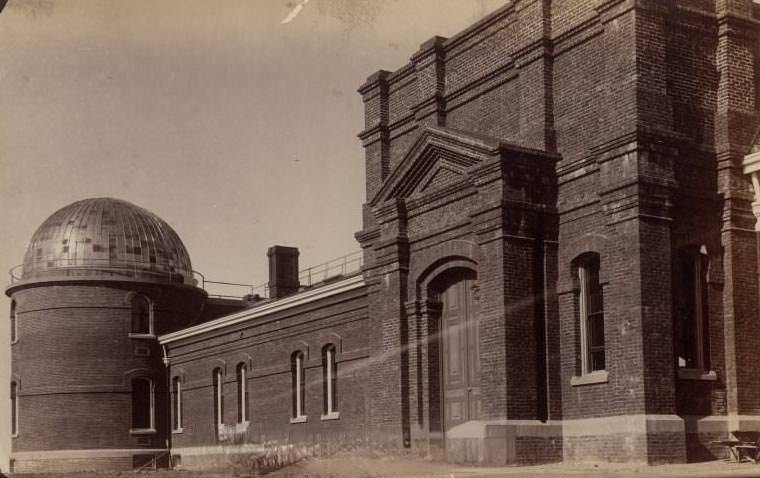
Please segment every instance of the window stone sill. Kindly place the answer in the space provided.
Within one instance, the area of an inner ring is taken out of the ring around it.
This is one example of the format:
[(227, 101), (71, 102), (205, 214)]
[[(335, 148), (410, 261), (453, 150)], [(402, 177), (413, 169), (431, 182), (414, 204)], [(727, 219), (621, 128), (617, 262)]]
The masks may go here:
[(678, 372), (678, 379), (689, 380), (713, 381), (717, 381), (717, 376), (716, 372), (712, 370), (706, 371), (700, 369), (688, 368), (679, 368), (677, 372)]
[(180, 428), (172, 430), (172, 434), (183, 434), (184, 432), (184, 428)]
[(305, 416), (300, 416), (293, 418), (290, 419), (290, 423), (292, 424), (305, 423), (307, 422), (308, 417), (304, 415)]
[(150, 428), (148, 429), (130, 429), (130, 434), (133, 435), (153, 435), (157, 433), (156, 429)]
[(127, 337), (134, 339), (156, 339), (156, 335), (152, 334), (133, 333), (129, 333)]
[(582, 386), (587, 385), (607, 383), (609, 374), (606, 370), (602, 370), (589, 373), (584, 375), (578, 376), (572, 376), (570, 382), (571, 386)]
[(340, 419), (340, 415), (339, 412), (329, 412), (331, 413), (321, 415), (321, 420), (325, 421), (330, 420), (336, 420)]

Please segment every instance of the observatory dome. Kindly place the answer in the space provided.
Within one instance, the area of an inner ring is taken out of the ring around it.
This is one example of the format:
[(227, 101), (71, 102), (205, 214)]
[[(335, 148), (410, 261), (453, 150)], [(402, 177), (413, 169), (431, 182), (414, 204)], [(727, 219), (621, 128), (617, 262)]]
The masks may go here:
[(190, 258), (188, 253), (177, 233), (163, 220), (149, 211), (123, 200), (108, 198), (92, 198), (75, 202), (55, 212), (36, 230), (26, 252), (20, 274), (23, 282), (36, 279), (118, 279), (180, 283), (195, 285)]

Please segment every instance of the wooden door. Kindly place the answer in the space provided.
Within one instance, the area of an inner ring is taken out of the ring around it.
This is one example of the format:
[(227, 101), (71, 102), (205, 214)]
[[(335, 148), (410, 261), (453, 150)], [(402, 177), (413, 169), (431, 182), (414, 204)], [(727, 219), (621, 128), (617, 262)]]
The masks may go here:
[(442, 304), (441, 327), (443, 386), (443, 399), (444, 431), (467, 421), (479, 419), (481, 407), (480, 386), (479, 333), (477, 315), (472, 298), (473, 279), (464, 279), (454, 283), (444, 290), (441, 295)]

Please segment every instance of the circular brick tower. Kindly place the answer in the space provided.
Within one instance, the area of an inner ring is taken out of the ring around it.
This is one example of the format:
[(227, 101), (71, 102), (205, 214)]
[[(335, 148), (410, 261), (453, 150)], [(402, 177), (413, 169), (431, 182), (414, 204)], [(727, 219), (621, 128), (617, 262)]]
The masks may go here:
[(11, 271), (12, 282), (5, 292), (11, 299), (12, 372), (11, 376), (12, 468), (15, 472), (52, 470), (129, 469), (164, 460), (169, 436), (167, 387), (161, 348), (155, 336), (184, 327), (198, 316), (207, 293), (195, 281), (189, 256), (177, 233), (159, 217), (126, 201), (104, 198), (80, 200), (57, 211), (44, 222), (33, 235), (22, 265)]

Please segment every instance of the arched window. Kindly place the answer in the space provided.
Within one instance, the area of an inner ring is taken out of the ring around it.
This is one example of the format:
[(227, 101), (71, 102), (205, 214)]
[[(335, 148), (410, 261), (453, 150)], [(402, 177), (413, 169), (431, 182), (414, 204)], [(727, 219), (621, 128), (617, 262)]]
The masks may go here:
[(135, 295), (131, 300), (131, 333), (137, 335), (153, 335), (153, 314), (152, 305), (148, 299), (141, 295)]
[(305, 421), (306, 417), (304, 411), (305, 392), (304, 361), (304, 355), (302, 351), (297, 351), (291, 355), (292, 389), (292, 417), (291, 421)]
[(238, 401), (237, 418), (238, 423), (243, 423), (248, 421), (248, 402), (247, 379), (247, 366), (243, 363), (239, 363), (236, 368), (237, 397)]
[(581, 370), (582, 374), (605, 370), (605, 350), (603, 296), (602, 289), (599, 278), (600, 261), (598, 253), (582, 255), (576, 263), (577, 268), (578, 300), (581, 358), (580, 356)]
[(337, 418), (337, 374), (336, 347), (332, 344), (327, 344), (322, 350), (323, 386), (323, 418)]
[(709, 357), (708, 310), (708, 286), (707, 282), (708, 260), (707, 249), (704, 245), (700, 247), (688, 247), (679, 251), (674, 272), (674, 278), (675, 334), (676, 338), (675, 349), (678, 368), (697, 369), (703, 371), (710, 369)]
[(155, 431), (155, 393), (153, 381), (150, 378), (140, 377), (132, 379), (131, 383), (132, 395), (132, 425), (131, 427), (133, 432), (148, 431)]
[(174, 376), (172, 380), (172, 430), (178, 432), (183, 430), (182, 421), (182, 394), (181, 381), (179, 376)]
[(17, 342), (18, 338), (17, 322), (16, 305), (16, 301), (12, 299), (10, 309), (10, 342), (13, 343)]
[(17, 384), (14, 380), (10, 385), (11, 424), (11, 436), (14, 437), (18, 436), (19, 430), (18, 421), (18, 395)]
[(221, 368), (215, 368), (212, 373), (213, 381), (213, 390), (214, 422), (215, 432), (218, 440), (223, 422), (224, 412), (223, 377)]

